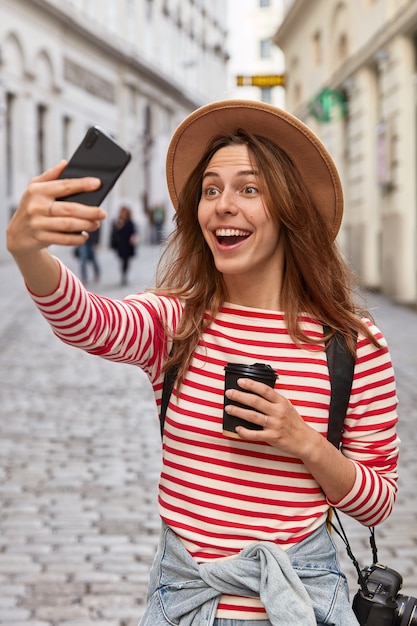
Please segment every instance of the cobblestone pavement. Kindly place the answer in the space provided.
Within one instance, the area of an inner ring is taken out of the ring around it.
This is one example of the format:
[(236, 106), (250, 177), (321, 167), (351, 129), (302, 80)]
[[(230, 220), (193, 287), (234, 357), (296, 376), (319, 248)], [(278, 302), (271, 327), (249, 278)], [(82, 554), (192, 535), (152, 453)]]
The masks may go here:
[[(159, 526), (156, 503), (156, 489), (160, 460), (160, 443), (151, 389), (147, 378), (135, 368), (106, 362), (65, 346), (55, 339), (25, 292), (20, 276), (11, 261), (0, 264), (0, 572), (0, 626), (136, 626), (143, 610), (149, 568), (157, 541)], [(394, 514), (376, 530), (380, 561), (398, 570), (404, 577), (403, 594), (417, 596), (417, 510), (415, 495), (417, 483), (416, 420), (417, 312), (397, 306), (380, 296), (368, 295), (368, 303), (389, 342), (397, 376), (401, 418), (399, 430), (403, 442), (400, 471), (400, 490)], [(131, 271), (132, 291), (150, 285), (159, 249), (152, 247), (142, 247)], [(116, 259), (104, 249), (99, 255), (103, 270), (103, 281), (91, 288), (117, 298), (128, 291), (119, 287)], [(352, 548), (361, 566), (372, 563), (367, 530), (355, 522), (342, 517)], [(340, 540), (336, 538), (352, 591), (357, 588), (355, 571)], [(75, 270), (76, 262), (66, 250), (56, 250)]]

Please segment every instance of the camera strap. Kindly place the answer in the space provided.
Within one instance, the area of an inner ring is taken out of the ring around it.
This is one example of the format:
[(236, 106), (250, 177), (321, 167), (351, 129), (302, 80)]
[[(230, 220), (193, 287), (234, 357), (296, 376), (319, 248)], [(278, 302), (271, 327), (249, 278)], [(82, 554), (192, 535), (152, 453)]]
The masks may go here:
[[(347, 349), (345, 337), (338, 331), (330, 344), (326, 343), (329, 374), (331, 385), (331, 397), (329, 415), (328, 440), (339, 449), (341, 435), (352, 386), (355, 359)], [(339, 528), (337, 528), (329, 515), (328, 524), (341, 538), (345, 545), (347, 553), (353, 564), (358, 574), (358, 581), (364, 594), (369, 595), (367, 583), (357, 560), (352, 551), (338, 512), (336, 508), (332, 507), (331, 511), (338, 523)], [(374, 527), (369, 527), (370, 534), (369, 538), (374, 565), (378, 562), (377, 550)], [(330, 330), (329, 326), (323, 326), (326, 335)]]
[[(348, 539), (336, 508), (332, 507), (332, 511), (338, 523), (339, 527), (338, 529), (330, 519), (328, 522), (332, 528), (341, 538), (346, 547), (346, 551), (354, 566), (358, 575), (358, 582), (365, 596), (369, 595), (369, 590), (366, 581), (359, 564), (351, 549)], [(374, 527), (369, 527), (370, 535), (370, 541), (373, 557), (373, 563), (377, 564), (377, 551), (375, 539), (375, 532)]]

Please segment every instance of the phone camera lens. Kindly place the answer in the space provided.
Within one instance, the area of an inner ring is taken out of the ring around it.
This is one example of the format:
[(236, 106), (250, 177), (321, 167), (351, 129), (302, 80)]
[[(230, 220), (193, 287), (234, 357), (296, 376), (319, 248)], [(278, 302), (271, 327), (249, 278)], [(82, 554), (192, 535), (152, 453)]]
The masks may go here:
[(85, 143), (85, 147), (89, 149), (90, 148), (94, 145), (99, 135), (99, 134), (96, 129), (92, 129), (90, 133), (88, 135)]

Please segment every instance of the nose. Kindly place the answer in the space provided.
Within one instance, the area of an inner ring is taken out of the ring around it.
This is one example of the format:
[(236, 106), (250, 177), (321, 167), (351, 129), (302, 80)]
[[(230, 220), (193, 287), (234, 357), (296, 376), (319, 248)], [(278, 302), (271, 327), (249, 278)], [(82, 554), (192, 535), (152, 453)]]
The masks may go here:
[(236, 199), (236, 194), (229, 188), (225, 187), (219, 197), (216, 203), (216, 212), (224, 214), (236, 214), (238, 210)]

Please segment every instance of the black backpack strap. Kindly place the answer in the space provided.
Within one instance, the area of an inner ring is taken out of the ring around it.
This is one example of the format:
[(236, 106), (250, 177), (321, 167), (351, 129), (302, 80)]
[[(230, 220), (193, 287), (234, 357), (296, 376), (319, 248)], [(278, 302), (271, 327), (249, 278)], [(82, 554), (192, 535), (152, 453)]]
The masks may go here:
[(160, 425), (161, 439), (163, 436), (164, 428), (167, 408), (168, 404), (175, 382), (178, 373), (179, 365), (175, 365), (170, 368), (166, 371), (164, 378), (163, 388), (161, 401), (160, 420)]
[[(349, 352), (344, 335), (340, 332), (337, 332), (331, 340), (326, 341), (326, 350), (331, 388), (331, 398), (330, 403), (328, 433), (327, 438), (335, 447), (339, 448), (344, 421), (346, 414), (351, 391), (355, 362), (355, 357)], [(329, 326), (323, 325), (324, 334), (327, 335), (331, 330)]]

